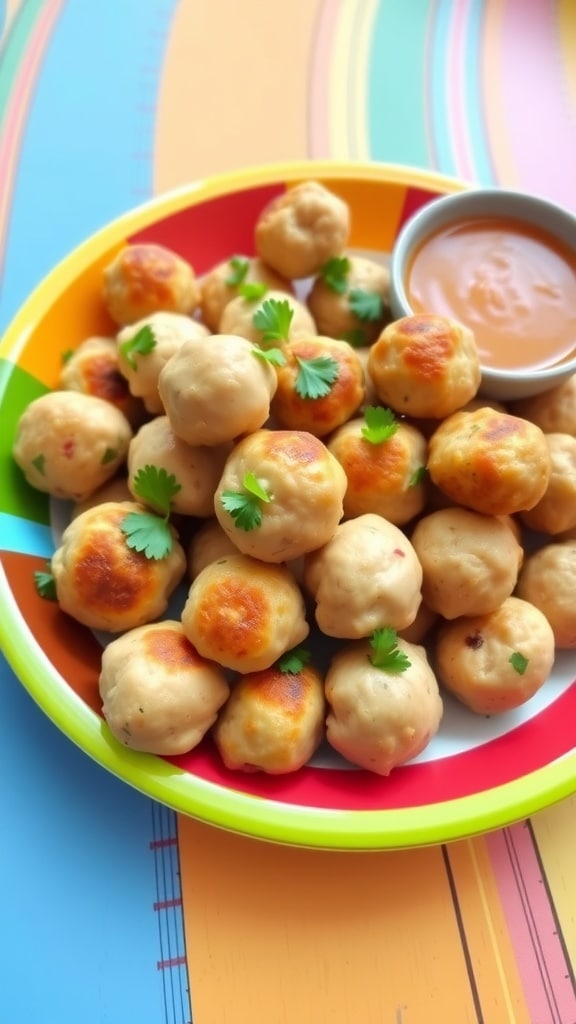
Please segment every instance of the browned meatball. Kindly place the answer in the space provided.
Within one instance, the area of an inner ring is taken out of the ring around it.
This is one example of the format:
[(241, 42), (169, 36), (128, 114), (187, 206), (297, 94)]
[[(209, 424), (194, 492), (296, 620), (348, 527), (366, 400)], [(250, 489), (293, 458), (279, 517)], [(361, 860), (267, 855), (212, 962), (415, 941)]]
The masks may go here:
[(103, 300), (110, 315), (117, 325), (131, 324), (157, 311), (168, 311), (189, 314), (197, 308), (200, 298), (200, 292), (193, 268), (176, 253), (165, 247), (151, 243), (135, 243), (124, 247), (103, 271)]
[(286, 344), (282, 351), (286, 363), (276, 367), (278, 386), (271, 404), (271, 412), (280, 426), (293, 429), (306, 430), (318, 437), (324, 437), (345, 422), (357, 411), (364, 399), (364, 377), (361, 361), (348, 343), (318, 336), (300, 338)]

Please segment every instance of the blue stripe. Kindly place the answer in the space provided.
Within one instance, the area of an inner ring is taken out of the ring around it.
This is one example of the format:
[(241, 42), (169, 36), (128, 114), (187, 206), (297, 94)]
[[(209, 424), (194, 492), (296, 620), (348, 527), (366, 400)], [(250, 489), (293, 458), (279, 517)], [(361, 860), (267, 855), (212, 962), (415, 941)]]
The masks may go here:
[(0, 548), (6, 551), (16, 552), (49, 559), (54, 551), (54, 543), (50, 527), (6, 513), (0, 512)]
[(453, 5), (453, 0), (437, 0), (434, 11), (434, 24), (430, 34), (431, 46), (429, 91), (431, 99), (430, 107), (431, 113), (431, 134), (433, 142), (435, 167), (442, 173), (453, 176), (459, 176), (459, 171), (452, 147), (449, 129), (449, 107), (446, 92), (446, 76), (447, 42)]

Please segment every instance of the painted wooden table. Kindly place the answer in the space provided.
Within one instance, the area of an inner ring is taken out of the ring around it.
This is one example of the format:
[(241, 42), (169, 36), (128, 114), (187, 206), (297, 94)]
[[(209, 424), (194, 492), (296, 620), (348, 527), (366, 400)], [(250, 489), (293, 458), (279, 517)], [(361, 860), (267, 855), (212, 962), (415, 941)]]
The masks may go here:
[[(432, 848), (383, 854), (337, 854), (269, 846), (179, 817), (135, 792), (91, 762), (48, 722), (1, 660), (0, 1021), (15, 1024), (41, 1019), (67, 1024), (282, 1024), (287, 1021), (380, 1024), (465, 1024), (576, 1024), (576, 899), (576, 801), (570, 800), (492, 835)], [(113, 216), (152, 195), (213, 172), (284, 159), (328, 157), (415, 164), (474, 181), (530, 189), (575, 208), (576, 124), (576, 6), (569, 0), (302, 0), (289, 3), (227, 0), (5, 0), (0, 6), (3, 29), (0, 71), (0, 328), (4, 328), (27, 293), (72, 246)]]

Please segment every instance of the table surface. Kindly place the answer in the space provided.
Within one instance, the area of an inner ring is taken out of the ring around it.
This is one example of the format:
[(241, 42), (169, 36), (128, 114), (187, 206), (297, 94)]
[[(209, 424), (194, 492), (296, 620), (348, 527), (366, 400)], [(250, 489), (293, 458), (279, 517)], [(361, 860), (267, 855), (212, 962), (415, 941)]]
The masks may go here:
[[(380, 1024), (429, 1024), (433, 1021), (505, 1024), (576, 1024), (576, 904), (576, 801), (569, 800), (497, 833), (430, 849), (374, 854), (338, 854), (277, 847), (235, 836), (176, 815), (134, 791), (93, 763), (54, 728), (1, 660), (0, 747), (11, 770), (1, 773), (0, 1022), (24, 1024), (37, 1020), (90, 1024), (282, 1024), (287, 1021)], [(472, 181), (528, 189), (573, 207), (576, 158), (576, 6), (569, 0), (295, 0), (288, 4), (245, 0), (0, 0), (0, 326), (3, 330), (29, 291), (70, 248), (113, 216), (157, 193), (214, 172), (277, 160), (316, 157), (387, 161), (431, 168)]]

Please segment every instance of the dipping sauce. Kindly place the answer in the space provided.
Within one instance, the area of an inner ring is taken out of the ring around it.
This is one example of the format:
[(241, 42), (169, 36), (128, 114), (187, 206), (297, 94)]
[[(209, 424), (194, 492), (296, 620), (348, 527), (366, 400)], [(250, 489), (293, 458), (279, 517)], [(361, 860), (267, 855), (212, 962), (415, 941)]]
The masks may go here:
[(421, 244), (408, 268), (406, 294), (415, 313), (430, 312), (454, 318), (473, 330), (482, 364), (502, 369), (535, 369), (554, 365), (576, 355), (576, 255), (550, 234), (518, 221), (499, 218), (484, 218), (458, 222), (433, 234)]

